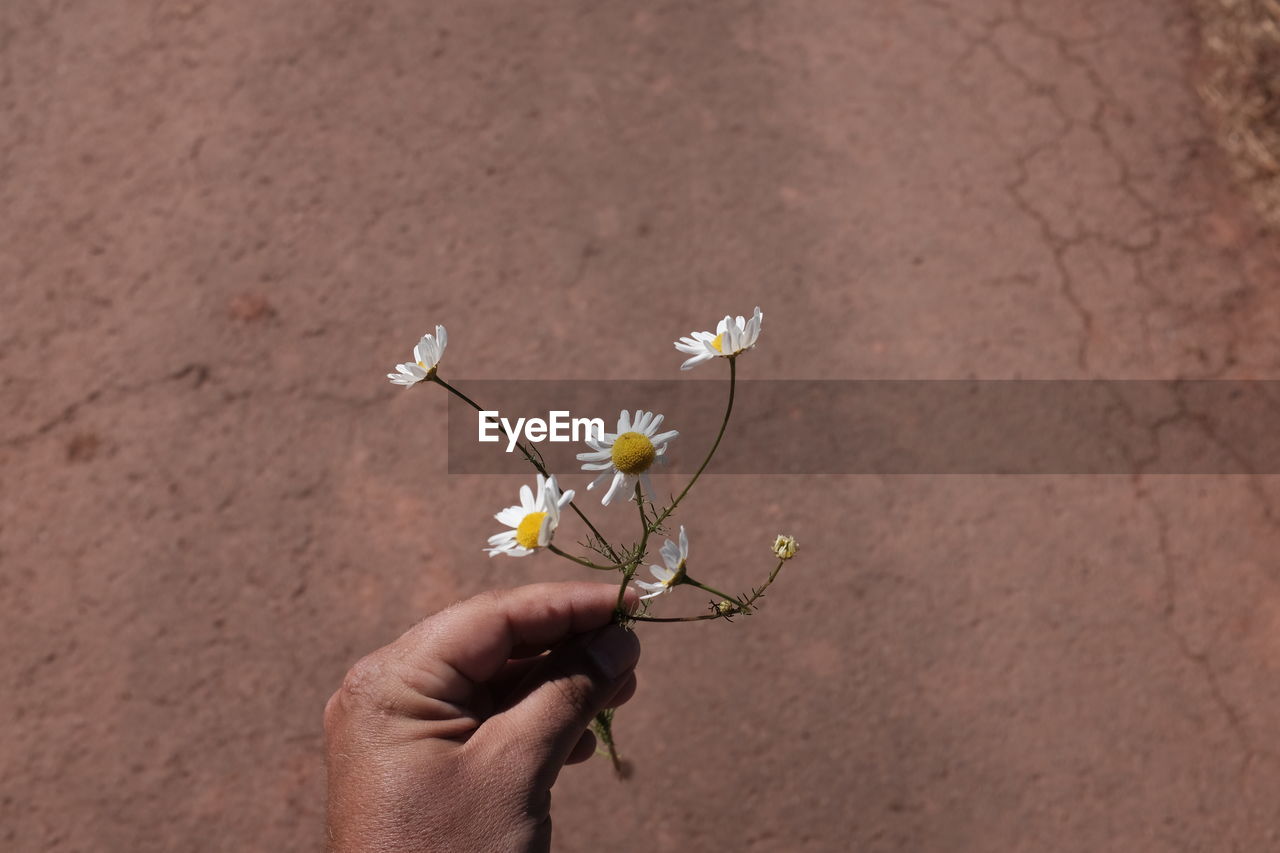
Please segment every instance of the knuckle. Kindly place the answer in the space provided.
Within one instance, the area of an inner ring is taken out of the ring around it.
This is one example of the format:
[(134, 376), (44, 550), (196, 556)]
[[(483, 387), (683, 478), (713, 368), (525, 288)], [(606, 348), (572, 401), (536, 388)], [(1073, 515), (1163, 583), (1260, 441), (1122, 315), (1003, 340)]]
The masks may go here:
[[(339, 689), (330, 700), (326, 713), (336, 713), (336, 706), (348, 704), (361, 705), (378, 705), (382, 703), (382, 698), (386, 693), (386, 684), (388, 676), (388, 661), (379, 653), (375, 652), (360, 659), (348, 670)], [(328, 712), (328, 707), (335, 707), (333, 712)]]
[(391, 648), (383, 648), (357, 661), (348, 671), (339, 690), (330, 700), (333, 710), (327, 712), (327, 718), (333, 719), (333, 715), (359, 714), (363, 716), (370, 714), (385, 716), (412, 716), (421, 709), (415, 691), (406, 679), (405, 667)]
[(477, 604), (487, 609), (497, 609), (501, 607), (508, 597), (508, 591), (501, 589), (491, 589), (480, 593), (468, 601), (469, 604)]

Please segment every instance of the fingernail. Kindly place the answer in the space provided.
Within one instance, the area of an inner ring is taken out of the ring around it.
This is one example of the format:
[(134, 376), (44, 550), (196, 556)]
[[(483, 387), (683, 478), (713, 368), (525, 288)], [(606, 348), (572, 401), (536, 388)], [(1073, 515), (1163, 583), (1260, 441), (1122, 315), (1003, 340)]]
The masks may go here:
[(612, 681), (617, 679), (635, 666), (639, 658), (639, 642), (634, 633), (614, 625), (599, 630), (588, 642), (586, 651), (593, 663), (608, 680)]

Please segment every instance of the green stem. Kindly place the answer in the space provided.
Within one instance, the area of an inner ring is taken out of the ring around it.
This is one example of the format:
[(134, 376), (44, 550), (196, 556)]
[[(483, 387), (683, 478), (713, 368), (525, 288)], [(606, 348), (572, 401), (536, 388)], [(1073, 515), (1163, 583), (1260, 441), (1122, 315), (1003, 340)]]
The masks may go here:
[(638, 568), (638, 559), (623, 567), (622, 572), (623, 577), (620, 583), (615, 604), (615, 622), (625, 625), (625, 621), (634, 617), (624, 609), (624, 601), (627, 588)]
[(630, 561), (623, 568), (622, 572), (623, 576), (619, 586), (615, 607), (615, 621), (624, 625), (626, 621), (635, 617), (631, 614), (626, 612), (623, 606), (627, 588), (638, 569), (639, 565), (645, 554), (645, 547), (649, 533), (643, 506), (643, 495), (639, 481), (635, 484), (634, 498), (637, 504), (640, 516), (642, 529), (642, 539)]
[(605, 571), (613, 571), (622, 567), (616, 564), (607, 566), (597, 564), (576, 556), (564, 551), (553, 544), (549, 543), (546, 548), (551, 552), (571, 561), (588, 568)]
[(745, 605), (735, 597), (722, 592), (714, 588), (693, 579), (686, 574), (683, 583), (691, 585), (717, 596), (728, 601), (740, 609), (745, 609)]
[[(622, 562), (613, 548), (576, 504), (571, 501), (569, 505), (605, 549), (609, 558), (617, 563)], [(466, 395), (441, 378), (438, 373), (433, 373), (429, 379), (438, 384), (471, 406), (478, 411), (485, 411), (482, 407)], [(545, 466), (522, 444), (516, 441), (516, 446), (530, 463), (545, 477), (551, 476)]]
[(629, 618), (636, 621), (662, 623), (688, 622), (703, 621), (722, 618), (721, 614), (704, 614), (696, 616), (674, 617), (653, 617), (641, 615), (631, 615)]
[(642, 489), (639, 480), (637, 480), (634, 492), (634, 499), (638, 508), (641, 524), (642, 531), (647, 530), (648, 524), (644, 510)]
[[(730, 389), (725, 413), (716, 438), (707, 455), (689, 482), (672, 503), (651, 521), (646, 520), (641, 503), (642, 537), (636, 551), (636, 561), (641, 560), (646, 552), (648, 538), (675, 509), (688, 493), (713, 458), (724, 435), (733, 408), (736, 386), (736, 356), (730, 356), (729, 360), (730, 364)], [(638, 504), (640, 500), (640, 488), (637, 482), (636, 492)], [(634, 566), (626, 579), (628, 583), (635, 572)], [(620, 610), (623, 590), (620, 590), (618, 601)]]
[(779, 559), (777, 566), (772, 571), (767, 580), (764, 584), (743, 602), (743, 606), (748, 609), (754, 606), (755, 602), (764, 595), (765, 591), (775, 580), (779, 574), (784, 564), (785, 560)]
[(729, 356), (730, 370), (730, 389), (725, 414), (717, 436), (706, 457), (682, 492), (676, 497), (672, 504), (660, 513), (651, 523), (646, 526), (646, 531), (656, 529), (676, 508), (697, 481), (714, 456), (722, 439), (728, 424), (733, 407), (736, 387), (736, 356)]
[[(785, 561), (780, 559), (764, 584), (750, 596), (740, 601), (697, 582), (686, 579), (686, 582), (726, 599), (739, 608), (738, 613), (743, 614), (749, 614), (757, 601), (762, 597), (767, 589), (777, 578)], [(633, 621), (654, 622), (685, 622), (704, 621), (719, 618), (723, 618), (723, 614), (713, 613), (694, 616), (674, 617), (654, 617), (639, 615), (629, 616)]]
[(598, 738), (605, 746), (615, 773), (620, 778), (625, 778), (625, 768), (618, 753), (612, 732), (612, 722), (614, 714), (614, 709), (605, 709), (597, 714), (594, 720), (593, 727)]

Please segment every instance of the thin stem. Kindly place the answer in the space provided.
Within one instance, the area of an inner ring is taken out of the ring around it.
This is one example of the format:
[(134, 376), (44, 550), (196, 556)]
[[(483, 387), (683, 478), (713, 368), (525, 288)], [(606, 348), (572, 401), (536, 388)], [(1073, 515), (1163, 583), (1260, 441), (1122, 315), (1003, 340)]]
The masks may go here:
[[(622, 563), (613, 548), (576, 504), (571, 501), (569, 505), (605, 549), (609, 558), (617, 563)], [(485, 411), (482, 407), (466, 395), (441, 378), (437, 372), (431, 375), (430, 380), (440, 385), (478, 411)], [(520, 442), (516, 442), (516, 446), (530, 463), (545, 477), (551, 476), (543, 463), (534, 457), (530, 451)]]
[(683, 582), (696, 587), (726, 600), (741, 609), (745, 608), (745, 604), (735, 597), (722, 592), (714, 588), (693, 579), (686, 575)]
[(639, 565), (644, 559), (647, 553), (647, 541), (650, 534), (646, 515), (644, 509), (642, 489), (638, 480), (634, 492), (634, 499), (637, 505), (641, 523), (641, 540), (631, 557), (634, 564), (631, 575), (638, 571)]
[(626, 612), (623, 605), (627, 588), (633, 577), (638, 567), (638, 559), (627, 564), (622, 570), (622, 579), (620, 583), (615, 604), (615, 620), (621, 624), (627, 619), (636, 618), (631, 614)]
[[(643, 524), (642, 538), (636, 550), (637, 560), (642, 558), (646, 552), (648, 538), (675, 509), (687, 494), (711, 461), (724, 435), (733, 408), (736, 386), (736, 356), (730, 356), (729, 360), (730, 364), (730, 389), (725, 414), (717, 436), (707, 455), (687, 485), (668, 507), (649, 521), (645, 518), (641, 504), (641, 516)], [(637, 499), (639, 502), (640, 490), (637, 482)], [(619, 608), (622, 600), (620, 591), (619, 600)], [(634, 567), (630, 575), (634, 575)]]
[(645, 553), (645, 544), (648, 534), (644, 513), (641, 487), (638, 481), (635, 486), (634, 497), (639, 508), (643, 532), (641, 542), (626, 565), (622, 567), (622, 576), (615, 603), (615, 610), (614, 621), (620, 624), (625, 624), (627, 620), (633, 618), (631, 614), (626, 611), (623, 606), (628, 586), (634, 576)]
[(607, 566), (594, 563), (566, 552), (549, 542), (547, 548), (550, 552), (588, 568), (605, 571), (613, 571), (622, 567), (616, 564)]
[(478, 411), (483, 411), (482, 407), (466, 395), (441, 378), (437, 372), (429, 376), (430, 380), (442, 386), (448, 391), (458, 397)]
[(615, 743), (611, 740), (606, 743), (608, 756), (615, 774), (620, 778), (626, 778), (626, 770), (617, 751)]
[(766, 582), (757, 590), (743, 602), (744, 608), (751, 608), (757, 600), (762, 597), (765, 591), (775, 580), (779, 574), (784, 564), (785, 560), (779, 559), (777, 566), (773, 569)]
[(686, 622), (703, 621), (741, 614), (750, 614), (755, 603), (764, 595), (765, 591), (777, 578), (785, 561), (780, 559), (764, 584), (750, 596), (740, 601), (717, 591), (695, 581), (685, 580), (691, 584), (728, 600), (738, 608), (737, 613), (722, 614), (718, 613), (703, 614), (696, 616), (672, 617), (654, 617), (639, 615), (631, 615), (631, 619), (636, 621), (653, 622)]
[(612, 722), (614, 714), (614, 709), (605, 709), (598, 713), (594, 719), (594, 728), (599, 738), (604, 744), (616, 775), (620, 778), (625, 778), (626, 773), (625, 768), (618, 753), (612, 732)]
[(730, 370), (730, 389), (725, 414), (717, 436), (706, 457), (689, 482), (672, 503), (655, 518), (653, 522), (646, 526), (646, 531), (655, 529), (672, 513), (687, 494), (706, 468), (715, 454), (726, 430), (733, 407), (736, 385), (736, 356), (729, 356)]
[(631, 615), (629, 618), (636, 621), (664, 623), (684, 622), (705, 621), (720, 618), (724, 618), (719, 614), (712, 613), (695, 616), (675, 617), (653, 617), (641, 615)]
[(642, 539), (631, 559), (622, 569), (622, 579), (620, 583), (615, 604), (615, 621), (621, 624), (625, 624), (626, 620), (637, 618), (632, 614), (625, 612), (623, 605), (627, 588), (634, 576), (645, 553), (645, 548), (649, 532), (643, 506), (643, 497), (640, 484), (637, 480), (635, 487), (634, 496), (639, 510), (642, 530)]

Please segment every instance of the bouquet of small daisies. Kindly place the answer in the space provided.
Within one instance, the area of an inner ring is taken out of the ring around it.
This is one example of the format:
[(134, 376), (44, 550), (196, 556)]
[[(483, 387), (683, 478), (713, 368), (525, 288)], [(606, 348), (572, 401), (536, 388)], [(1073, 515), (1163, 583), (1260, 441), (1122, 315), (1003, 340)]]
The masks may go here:
[[(754, 613), (762, 596), (776, 579), (784, 563), (795, 555), (798, 543), (792, 536), (778, 535), (771, 546), (777, 562), (765, 581), (745, 595), (729, 595), (695, 578), (689, 572), (689, 536), (681, 524), (676, 541), (667, 538), (658, 550), (663, 565), (648, 565), (653, 581), (635, 578), (641, 566), (646, 564), (652, 536), (665, 532), (667, 522), (710, 463), (726, 431), (734, 404), (738, 357), (756, 346), (764, 317), (758, 306), (751, 318), (725, 316), (713, 331), (696, 331), (674, 343), (675, 349), (689, 356), (681, 365), (682, 371), (718, 359), (727, 361), (729, 370), (727, 402), (719, 430), (703, 460), (684, 488), (663, 506), (656, 505), (649, 470), (680, 434), (675, 430), (662, 430), (664, 415), (644, 410), (620, 411), (615, 432), (587, 437), (588, 452), (576, 454), (583, 470), (596, 475), (586, 489), (603, 488), (601, 504), (609, 507), (621, 494), (636, 505), (640, 536), (634, 545), (624, 546), (609, 542), (574, 501), (575, 490), (563, 490), (534, 446), (516, 441), (515, 446), (536, 471), (535, 486), (521, 485), (519, 503), (499, 511), (494, 518), (508, 529), (489, 537), (487, 551), (492, 556), (525, 557), (544, 550), (589, 569), (618, 574), (617, 623), (627, 627), (636, 622), (666, 623), (726, 619)], [(389, 381), (407, 388), (427, 382), (436, 384), (480, 412), (482, 407), (440, 376), (439, 368), (447, 343), (446, 327), (437, 325), (434, 334), (425, 334), (413, 350), (414, 361), (397, 365)], [(676, 616), (655, 616), (650, 613), (652, 600), (682, 585), (694, 586), (713, 596), (704, 613)], [(579, 545), (592, 556), (576, 554), (558, 547), (553, 541), (566, 507), (578, 517), (589, 532)], [(598, 715), (593, 726), (618, 772), (623, 772), (612, 734), (612, 709)], [(624, 604), (627, 587), (634, 583), (642, 591), (640, 608), (632, 613)]]

